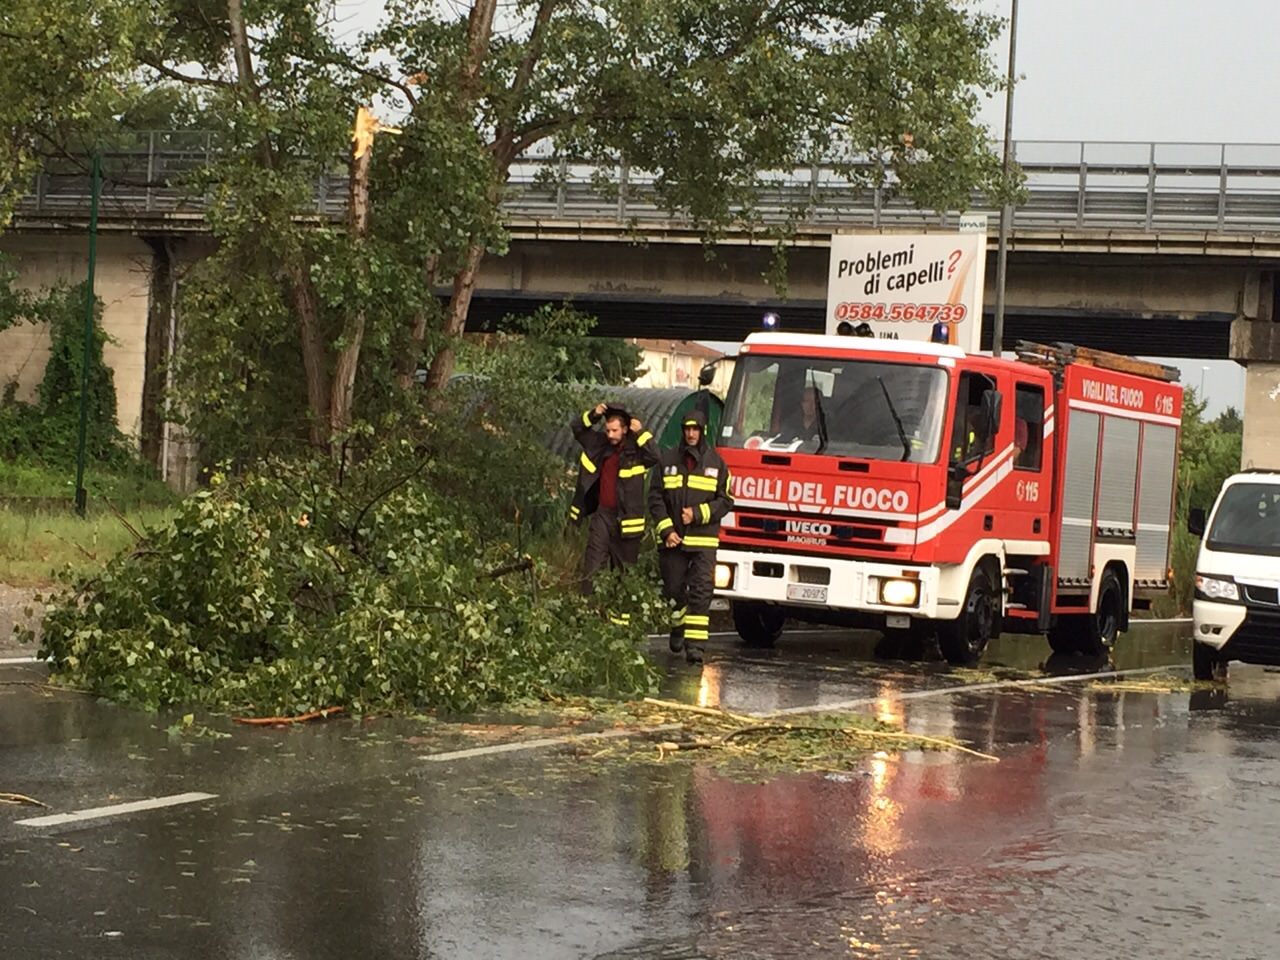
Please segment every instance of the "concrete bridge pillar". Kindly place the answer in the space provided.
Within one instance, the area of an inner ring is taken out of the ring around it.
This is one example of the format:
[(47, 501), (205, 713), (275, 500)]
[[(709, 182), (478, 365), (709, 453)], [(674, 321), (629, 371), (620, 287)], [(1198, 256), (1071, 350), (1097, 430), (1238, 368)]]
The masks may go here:
[(1242, 294), (1239, 316), (1232, 322), (1230, 356), (1246, 368), (1243, 423), (1242, 468), (1280, 469), (1280, 327), (1275, 274), (1270, 271), (1251, 271)]

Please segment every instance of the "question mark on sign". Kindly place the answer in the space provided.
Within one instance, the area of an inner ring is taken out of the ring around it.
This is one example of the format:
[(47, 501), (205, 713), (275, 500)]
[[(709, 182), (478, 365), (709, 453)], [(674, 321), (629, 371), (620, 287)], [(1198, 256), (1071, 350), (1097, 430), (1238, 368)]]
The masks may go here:
[(949, 260), (947, 268), (947, 278), (951, 279), (958, 264), (962, 256), (962, 251), (958, 249), (952, 251), (948, 258)]

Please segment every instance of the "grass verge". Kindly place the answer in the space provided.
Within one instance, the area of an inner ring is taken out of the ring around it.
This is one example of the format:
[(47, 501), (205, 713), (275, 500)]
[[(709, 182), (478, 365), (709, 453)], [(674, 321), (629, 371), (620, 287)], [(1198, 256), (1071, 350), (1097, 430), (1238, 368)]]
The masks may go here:
[[(0, 505), (0, 582), (16, 586), (38, 586), (52, 583), (57, 575), (68, 568), (74, 573), (89, 573), (100, 569), (111, 557), (136, 543), (134, 535), (120, 518), (104, 508), (91, 510), (85, 518), (78, 517), (70, 506), (64, 509), (31, 509), (10, 505)], [(172, 507), (152, 505), (127, 507), (121, 511), (124, 519), (137, 530), (166, 523), (174, 511)]]

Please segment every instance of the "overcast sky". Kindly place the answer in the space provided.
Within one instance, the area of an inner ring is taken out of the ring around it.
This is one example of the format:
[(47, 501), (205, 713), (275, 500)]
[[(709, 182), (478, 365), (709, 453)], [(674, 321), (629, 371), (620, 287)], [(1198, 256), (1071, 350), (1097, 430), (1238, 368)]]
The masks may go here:
[[(1014, 139), (1263, 143), (1280, 143), (1280, 53), (1276, 52), (1275, 27), (1280, 4), (1270, 0), (1020, 0), (1016, 65), (1021, 78), (1015, 93)], [(1210, 367), (1205, 380), (1213, 414), (1227, 405), (1242, 405), (1243, 370), (1231, 361), (1178, 361), (1186, 384), (1199, 387), (1203, 365)], [(381, 0), (340, 0), (339, 9), (351, 28), (372, 26), (382, 6)], [(1003, 133), (1004, 98), (996, 98), (985, 105), (982, 117), (996, 135)], [(1008, 17), (1011, 0), (972, 0), (977, 7)], [(1003, 69), (1007, 63), (1008, 33), (997, 43), (996, 58)]]
[[(1020, 79), (1015, 91), (1013, 139), (1107, 140), (1232, 143), (1280, 143), (1280, 83), (1274, 29), (1278, 5), (1272, 0), (1021, 0), (1019, 7), (1016, 66)], [(1228, 405), (1242, 407), (1244, 370), (1231, 361), (1170, 360), (1183, 370), (1183, 384), (1199, 388), (1203, 376), (1212, 416)], [(998, 134), (1003, 132), (1004, 102), (999, 98), (987, 104), (982, 117)], [(978, 6), (1008, 18), (1011, 0), (978, 0)], [(996, 54), (1002, 67), (1007, 68), (1008, 38), (1007, 31)]]

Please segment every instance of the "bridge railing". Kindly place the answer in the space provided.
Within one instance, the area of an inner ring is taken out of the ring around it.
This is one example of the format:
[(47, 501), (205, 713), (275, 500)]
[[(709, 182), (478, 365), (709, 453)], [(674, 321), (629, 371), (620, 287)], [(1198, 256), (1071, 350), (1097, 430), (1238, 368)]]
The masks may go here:
[[(1017, 141), (1013, 152), (1027, 178), (1027, 198), (1014, 212), (1015, 229), (1248, 232), (1280, 231), (1280, 144), (1250, 144)], [(659, 204), (653, 175), (621, 165), (602, 168), (544, 154), (525, 156), (513, 168), (505, 207), (511, 215), (551, 222), (603, 221), (621, 224), (672, 221), (672, 216)], [(207, 133), (157, 131), (146, 135), (139, 145), (104, 152), (103, 217), (137, 218), (198, 217), (205, 206), (197, 175), (210, 164), (216, 147)], [(953, 223), (956, 215), (918, 209), (891, 184), (869, 188), (842, 175), (833, 164), (765, 173), (755, 195), (755, 215), (766, 222), (796, 221), (822, 226), (926, 227)], [(31, 217), (77, 217), (87, 212), (90, 194), (88, 162), (71, 158), (45, 166), (18, 212)], [(315, 183), (311, 212), (329, 218), (343, 215), (347, 184), (339, 166)], [(965, 212), (998, 213), (995, 202), (975, 192)]]

